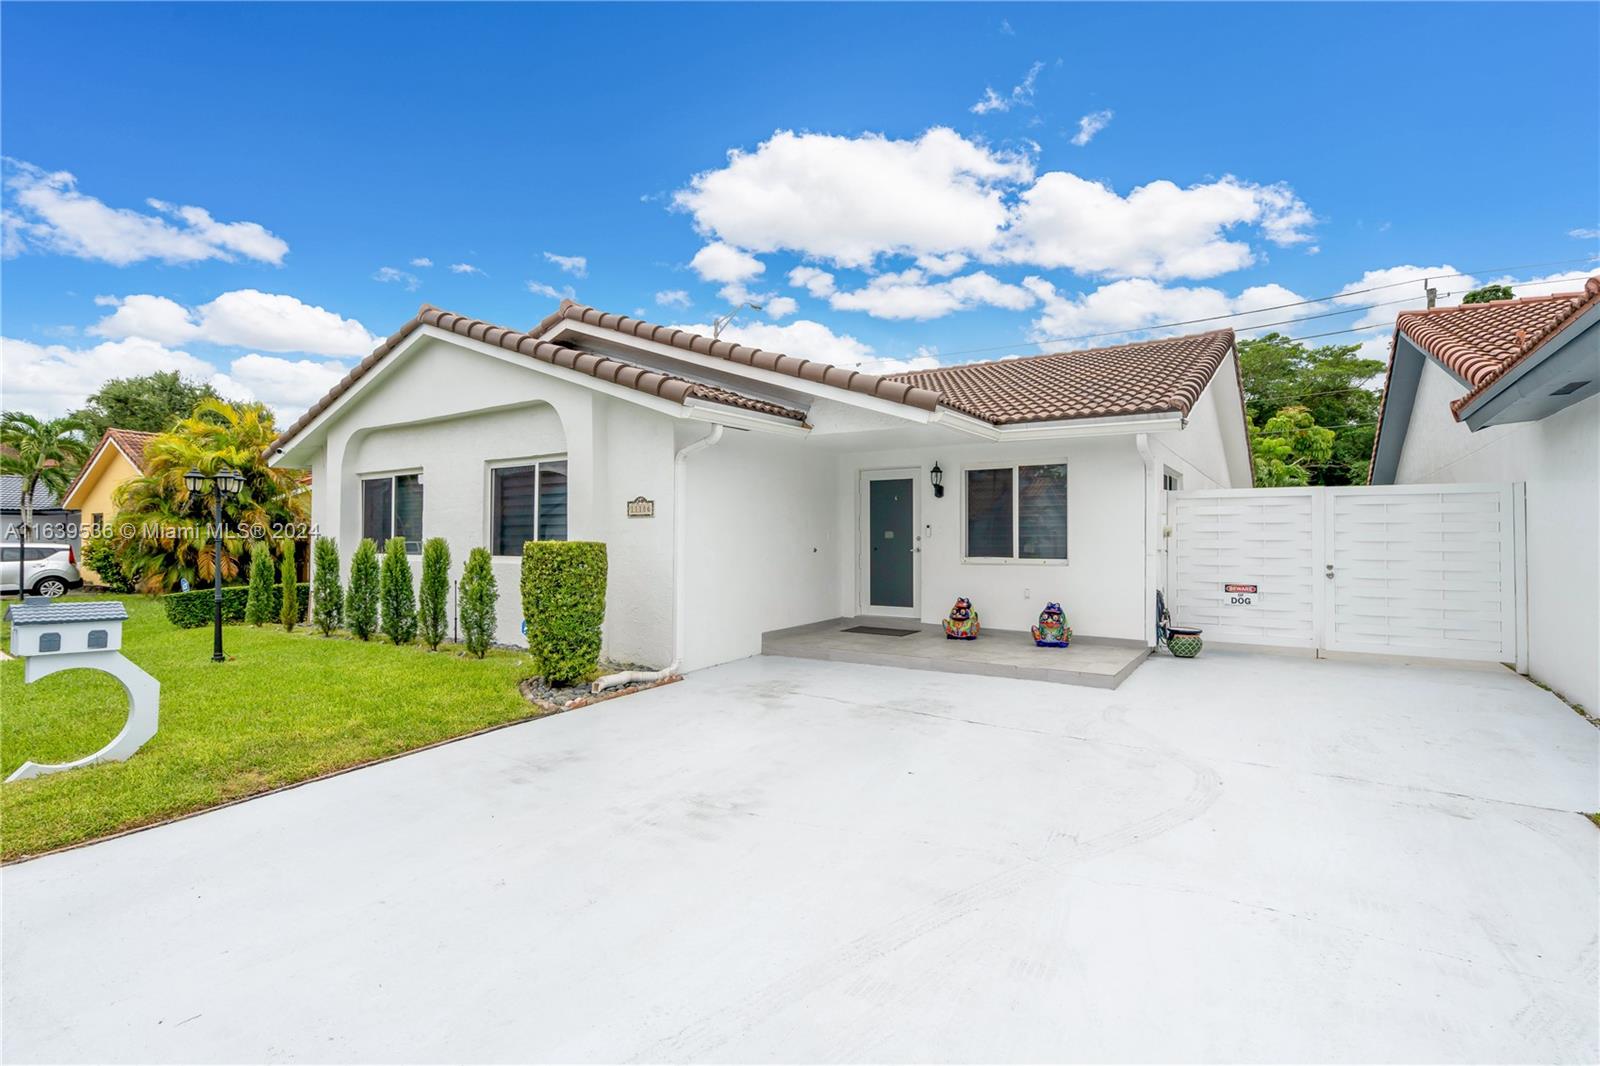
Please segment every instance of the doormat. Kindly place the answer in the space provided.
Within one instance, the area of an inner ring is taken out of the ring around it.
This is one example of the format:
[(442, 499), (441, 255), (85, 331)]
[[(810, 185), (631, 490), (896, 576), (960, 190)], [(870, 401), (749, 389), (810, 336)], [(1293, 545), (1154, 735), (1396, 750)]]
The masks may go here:
[(914, 629), (903, 629), (865, 625), (861, 625), (844, 629), (843, 632), (893, 637), (901, 637), (915, 635), (918, 631)]

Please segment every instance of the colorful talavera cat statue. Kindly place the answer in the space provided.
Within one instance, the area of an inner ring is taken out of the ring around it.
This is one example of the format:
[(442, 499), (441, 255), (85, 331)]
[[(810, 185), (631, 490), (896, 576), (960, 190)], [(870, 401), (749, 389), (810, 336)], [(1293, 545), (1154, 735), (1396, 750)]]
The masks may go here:
[(1033, 626), (1031, 632), (1037, 646), (1044, 647), (1066, 647), (1070, 645), (1072, 631), (1065, 618), (1064, 612), (1058, 603), (1050, 602), (1041, 613), (1037, 624)]
[(961, 596), (956, 601), (949, 615), (944, 621), (944, 631), (948, 639), (973, 640), (978, 637), (980, 628), (978, 613), (973, 609), (970, 600)]

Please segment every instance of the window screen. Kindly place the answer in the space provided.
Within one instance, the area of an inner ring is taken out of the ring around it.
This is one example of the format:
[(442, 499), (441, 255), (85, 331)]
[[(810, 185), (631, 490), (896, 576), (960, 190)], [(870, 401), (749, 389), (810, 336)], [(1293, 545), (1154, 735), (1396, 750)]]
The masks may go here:
[(1013, 554), (1012, 526), (1013, 514), (1012, 498), (1013, 484), (1013, 468), (966, 471), (967, 511), (967, 556), (974, 558), (1010, 558)]
[(538, 536), (542, 540), (565, 540), (567, 536), (567, 463), (563, 461), (540, 463), (540, 474)]
[(1018, 549), (1020, 558), (1063, 560), (1067, 558), (1067, 466), (1063, 464), (1018, 467)]
[(423, 489), (419, 474), (397, 476), (394, 480), (394, 535), (404, 538), (406, 551), (410, 554), (420, 554), (422, 542)]
[(526, 542), (532, 540), (565, 540), (567, 536), (568, 471), (566, 460), (548, 460), (523, 466), (497, 468), (493, 472), (493, 509), (492, 538), (495, 555), (520, 556)]
[(381, 550), (392, 535), (393, 481), (390, 477), (363, 481), (363, 537), (373, 540)]

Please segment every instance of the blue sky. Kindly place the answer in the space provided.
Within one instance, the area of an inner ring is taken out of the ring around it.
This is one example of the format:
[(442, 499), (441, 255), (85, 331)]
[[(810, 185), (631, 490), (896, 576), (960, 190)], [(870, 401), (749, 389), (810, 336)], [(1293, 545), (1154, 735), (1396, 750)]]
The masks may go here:
[[(1137, 338), (1162, 323), (1243, 312), (1382, 284), (1334, 302), (1228, 320), (1240, 326), (1338, 311), (1287, 330), (1382, 347), (1399, 300), (1421, 301), (1420, 274), (1475, 273), (1437, 283), (1446, 296), (1509, 271), (1516, 279), (1580, 277), (1600, 245), (1600, 6), (1583, 5), (775, 6), (5, 5), (0, 105), (5, 154), (4, 405), (55, 414), (111, 376), (172, 366), (295, 414), (424, 301), (510, 326), (531, 326), (568, 290), (585, 303), (675, 324), (703, 324), (741, 298), (764, 302), (729, 331), (761, 346), (876, 369), (959, 361)], [(1560, 280), (1522, 293), (1579, 287)]]

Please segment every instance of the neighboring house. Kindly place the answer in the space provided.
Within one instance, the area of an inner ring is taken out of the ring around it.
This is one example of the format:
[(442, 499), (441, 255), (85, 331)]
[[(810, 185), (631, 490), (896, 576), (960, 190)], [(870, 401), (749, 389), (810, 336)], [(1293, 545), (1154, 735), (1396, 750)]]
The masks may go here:
[[(62, 505), (48, 488), (40, 485), (35, 488), (33, 500), (33, 526), (26, 537), (30, 541), (44, 543), (67, 543), (80, 547), (76, 534), (77, 515)], [(22, 516), (23, 478), (17, 475), (0, 475), (0, 519), (3, 523), (3, 541), (15, 545)]]
[(1522, 482), (1526, 484), (1527, 630), (1530, 675), (1593, 711), (1600, 701), (1600, 457), (1600, 277), (1592, 277), (1580, 292), (1436, 309), (1402, 315), (1397, 322), (1371, 473), (1371, 484)]
[(1251, 461), (1232, 331), (881, 377), (657, 326), (568, 302), (530, 331), (520, 332), (425, 306), (273, 444), (273, 464), (313, 471), (313, 523), (349, 558), (359, 539), (403, 536), (414, 554), (427, 536), (448, 538), (455, 579), (470, 548), (490, 547), (501, 593), (497, 639), (522, 644), (518, 562), (524, 541), (538, 537), (605, 541), (610, 565), (605, 635), (607, 655), (630, 662), (697, 668), (759, 653), (763, 632), (860, 613), (939, 621), (959, 595), (971, 597), (987, 628), (1026, 630), (1049, 600), (1060, 601), (1078, 634), (1149, 643), (1160, 556), (1162, 487), (1243, 487), (1251, 484)]
[[(118, 509), (114, 499), (115, 491), (125, 482), (144, 473), (145, 466), (144, 449), (155, 433), (111, 428), (106, 431), (63, 497), (64, 505), (79, 512), (83, 535), (90, 536), (100, 528), (113, 522)], [(86, 582), (92, 584), (100, 583), (100, 576), (80, 563), (80, 571)]]

